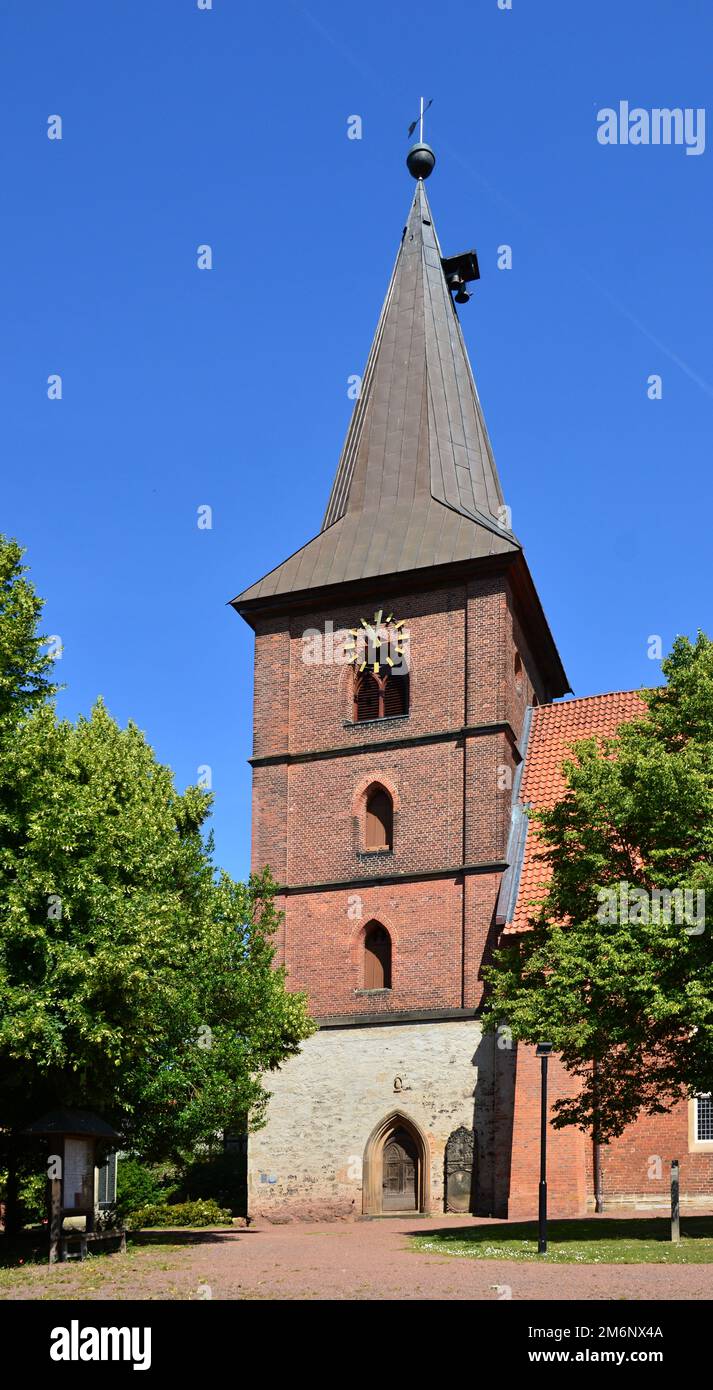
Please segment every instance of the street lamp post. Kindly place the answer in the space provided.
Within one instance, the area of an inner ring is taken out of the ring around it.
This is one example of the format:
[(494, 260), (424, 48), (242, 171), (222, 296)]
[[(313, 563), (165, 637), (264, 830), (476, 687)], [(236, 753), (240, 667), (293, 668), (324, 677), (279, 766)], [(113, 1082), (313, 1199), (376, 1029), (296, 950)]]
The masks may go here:
[(539, 1215), (538, 1253), (543, 1254), (547, 1252), (547, 1185), (546, 1162), (547, 1132), (548, 1113), (547, 1106), (547, 1073), (548, 1059), (552, 1051), (552, 1043), (542, 1042), (536, 1047), (536, 1055), (541, 1061), (541, 1106), (540, 1149)]

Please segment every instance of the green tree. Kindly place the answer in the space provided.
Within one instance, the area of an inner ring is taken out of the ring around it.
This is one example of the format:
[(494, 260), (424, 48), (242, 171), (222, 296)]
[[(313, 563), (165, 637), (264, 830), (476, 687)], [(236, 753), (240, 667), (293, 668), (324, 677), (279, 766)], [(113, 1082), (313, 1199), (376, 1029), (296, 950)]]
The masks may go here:
[(694, 644), (681, 636), (662, 665), (667, 684), (641, 695), (647, 707), (642, 718), (621, 726), (615, 739), (579, 741), (566, 765), (567, 792), (551, 810), (535, 812), (546, 888), (532, 910), (532, 930), (497, 955), (488, 975), (487, 1026), (493, 1029), (505, 1019), (516, 1039), (553, 1042), (568, 1071), (580, 1081), (579, 1095), (557, 1101), (555, 1124), (591, 1129), (598, 1143), (618, 1135), (639, 1113), (660, 1114), (685, 1095), (710, 1090), (713, 1079), (713, 948), (710, 928), (713, 887), (713, 643), (701, 633)]
[[(0, 619), (0, 687), (5, 715), (0, 783), (0, 1113), (3, 1129), (15, 1137), (46, 1108), (62, 1106), (97, 1110), (119, 1130), (128, 1146), (150, 1158), (183, 1157), (221, 1131), (262, 1124), (268, 1096), (261, 1077), (294, 1053), (313, 1030), (303, 996), (286, 991), (284, 970), (274, 968), (275, 888), (267, 871), (242, 885), (214, 869), (211, 837), (203, 838), (212, 798), (196, 786), (178, 794), (170, 770), (160, 764), (135, 724), (121, 730), (99, 700), (88, 720), (59, 721), (47, 697), (53, 693), (36, 628), (42, 606), (19, 569), (19, 551), (12, 542), (0, 545), (0, 562), (7, 579)], [(13, 1196), (13, 1153), (9, 1153), (10, 1200)]]
[[(27, 576), (27, 568), (22, 564), (23, 550), (16, 541), (0, 534), (0, 863), (6, 854), (9, 843), (17, 843), (22, 833), (17, 789), (8, 770), (6, 754), (21, 722), (55, 693), (57, 688), (49, 678), (53, 660), (43, 648), (46, 641), (38, 631), (43, 605)], [(18, 1166), (17, 1146), (3, 1145), (0, 1128), (0, 1165), (4, 1162), (8, 1165), (2, 1183), (11, 1224), (20, 1211), (23, 1176)], [(5, 1118), (0, 1116), (0, 1123), (5, 1124)]]
[(0, 534), (0, 741), (11, 735), (19, 720), (43, 704), (56, 690), (48, 676), (53, 664), (52, 658), (42, 650), (45, 640), (37, 631), (43, 605), (30, 581), (26, 579), (27, 569), (22, 564), (23, 551), (17, 542)]
[(184, 1153), (222, 1128), (238, 1128), (248, 1111), (259, 1124), (267, 1099), (259, 1077), (295, 1051), (310, 1029), (302, 996), (286, 992), (283, 971), (274, 969), (275, 889), (267, 872), (242, 885), (214, 872), (210, 848), (200, 835), (212, 797), (195, 786), (178, 795), (169, 769), (161, 766), (135, 724), (121, 730), (99, 701), (88, 719), (58, 722), (48, 706), (23, 723), (8, 754), (8, 772), (20, 791), (21, 842), (7, 846), (0, 865), (0, 896), (4, 919), (0, 956), (0, 1108), (18, 1124), (48, 1103), (95, 1109), (114, 1122), (134, 1148), (154, 1156)]

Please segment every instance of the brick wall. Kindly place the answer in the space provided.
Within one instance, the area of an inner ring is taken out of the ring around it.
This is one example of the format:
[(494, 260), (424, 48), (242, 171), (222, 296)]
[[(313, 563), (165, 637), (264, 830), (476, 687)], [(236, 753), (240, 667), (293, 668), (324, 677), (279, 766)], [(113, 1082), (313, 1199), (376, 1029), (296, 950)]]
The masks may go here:
[[(481, 734), (455, 734), (465, 726), (512, 721), (515, 739), (538, 677), (514, 615), (506, 579), (501, 576), (402, 595), (390, 605), (409, 633), (410, 705), (408, 717), (360, 724), (353, 723), (351, 667), (333, 660), (315, 660), (314, 632), (340, 634), (390, 601), (386, 593), (324, 612), (318, 608), (257, 624), (254, 755), (278, 757), (278, 762), (255, 766), (253, 797), (253, 867), (269, 866), (277, 880), (293, 888), (314, 886), (312, 892), (286, 894), (286, 921), (280, 951), (292, 988), (306, 989), (315, 1016), (475, 1006), (482, 994), (481, 964), (491, 933), (500, 873), (455, 875), (458, 866), (503, 862), (509, 833), (511, 788), (517, 760), (511, 735), (501, 728)], [(374, 917), (392, 932), (394, 959), (392, 991), (378, 997), (362, 995), (364, 925)], [(373, 780), (388, 787), (395, 804), (393, 851), (373, 854), (364, 845), (365, 792)], [(438, 875), (406, 883), (361, 883), (385, 876)], [(329, 635), (321, 654), (338, 655), (340, 642)], [(515, 686), (515, 653), (519, 640), (524, 671)], [(436, 733), (455, 736), (415, 745), (409, 740)], [(346, 756), (324, 756), (329, 749), (352, 749)], [(395, 748), (380, 748), (385, 741), (398, 741)]]
[[(461, 864), (463, 807), (463, 752), (453, 741), (372, 754), (355, 751), (349, 759), (338, 758), (292, 765), (289, 770), (289, 854), (288, 877), (291, 884), (316, 883), (373, 874), (394, 874), (447, 868)], [(394, 818), (393, 853), (366, 852), (364, 840), (364, 794), (372, 781), (381, 782), (400, 803)]]
[[(620, 1206), (668, 1210), (670, 1201), (670, 1164), (673, 1157), (680, 1160), (680, 1189), (682, 1205), (709, 1209), (713, 1203), (713, 1150), (690, 1152), (688, 1102), (682, 1102), (665, 1115), (642, 1116), (620, 1136), (601, 1148), (603, 1208), (606, 1212)], [(515, 1093), (512, 1124), (512, 1165), (508, 1214), (517, 1219), (533, 1219), (537, 1214), (540, 1130), (540, 1062), (532, 1048), (519, 1045), (515, 1050)], [(550, 1126), (548, 1133), (548, 1193), (550, 1213), (555, 1216), (580, 1216), (594, 1207), (593, 1147), (591, 1136), (572, 1128), (556, 1130)], [(549, 1107), (557, 1098), (576, 1093), (577, 1083), (567, 1074), (556, 1056), (549, 1060)], [(505, 1082), (503, 1123), (507, 1123), (509, 1077)]]
[[(512, 1120), (512, 1153), (508, 1215), (514, 1219), (531, 1220), (537, 1218), (540, 1163), (541, 1064), (535, 1053), (535, 1048), (519, 1044), (515, 1051), (515, 1090)], [(548, 1210), (551, 1216), (571, 1216), (585, 1213), (587, 1200), (587, 1138), (582, 1132), (573, 1128), (555, 1130), (549, 1125), (547, 1144)], [(558, 1057), (552, 1056), (548, 1064), (548, 1097), (550, 1109), (555, 1099), (576, 1093), (576, 1085), (565, 1071)]]
[(713, 1207), (713, 1148), (697, 1152), (689, 1152), (689, 1107), (687, 1101), (681, 1101), (668, 1115), (642, 1116), (618, 1139), (611, 1141), (602, 1151), (602, 1186), (605, 1209), (624, 1203), (667, 1207), (670, 1200), (670, 1165), (672, 1159), (679, 1159), (681, 1200), (692, 1206)]
[[(313, 649), (305, 642), (304, 634), (315, 630), (324, 634), (329, 623), (334, 634), (359, 626), (361, 617), (371, 620), (375, 610), (389, 603), (388, 593), (378, 598), (368, 597), (347, 606), (305, 610), (289, 619), (290, 671), (289, 751), (294, 753), (392, 738), (403, 722), (384, 721), (382, 725), (352, 726), (351, 668), (343, 663), (305, 661), (304, 656), (313, 656)], [(432, 732), (434, 728), (456, 728), (464, 723), (464, 586), (440, 588), (433, 592), (399, 595), (384, 611), (393, 610), (396, 620), (404, 619), (408, 633), (412, 693), (411, 708), (406, 728), (409, 736)], [(284, 705), (284, 667), (280, 661), (275, 670), (274, 701)], [(258, 633), (256, 648), (259, 663), (262, 659), (262, 635)], [(274, 662), (271, 650), (266, 654), (269, 667)]]

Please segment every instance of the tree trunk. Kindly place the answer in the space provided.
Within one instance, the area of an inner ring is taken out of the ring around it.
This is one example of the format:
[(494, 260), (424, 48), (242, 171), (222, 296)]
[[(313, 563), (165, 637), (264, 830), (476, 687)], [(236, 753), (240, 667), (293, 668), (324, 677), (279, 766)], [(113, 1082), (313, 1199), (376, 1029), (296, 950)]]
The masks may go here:
[(5, 1202), (5, 1233), (9, 1236), (17, 1234), (21, 1228), (19, 1202), (18, 1146), (16, 1137), (10, 1133), (8, 1138), (7, 1179)]

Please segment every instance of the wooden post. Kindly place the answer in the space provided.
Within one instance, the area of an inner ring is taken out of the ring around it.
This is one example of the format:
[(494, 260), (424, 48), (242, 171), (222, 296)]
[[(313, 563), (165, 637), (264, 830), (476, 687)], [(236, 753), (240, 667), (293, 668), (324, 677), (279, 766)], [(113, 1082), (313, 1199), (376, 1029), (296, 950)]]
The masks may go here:
[(61, 1180), (55, 1178), (50, 1181), (51, 1197), (49, 1264), (55, 1264), (60, 1257), (61, 1229), (62, 1225), (61, 1216), (61, 1199), (62, 1185)]
[(601, 1214), (604, 1208), (603, 1199), (602, 1148), (599, 1135), (598, 1065), (595, 1058), (592, 1063), (593, 1129), (593, 1181), (595, 1204), (595, 1212)]
[(676, 1243), (680, 1242), (680, 1193), (679, 1170), (679, 1160), (675, 1159), (671, 1161), (671, 1240)]
[[(96, 1228), (95, 1221), (97, 1208), (96, 1203), (95, 1178), (96, 1172), (96, 1139), (92, 1139), (90, 1152), (91, 1192), (91, 1204), (87, 1212), (85, 1220), (85, 1229), (87, 1233), (93, 1233)], [(84, 1248), (84, 1253), (86, 1253), (86, 1242)]]

